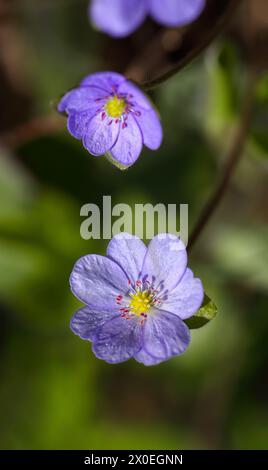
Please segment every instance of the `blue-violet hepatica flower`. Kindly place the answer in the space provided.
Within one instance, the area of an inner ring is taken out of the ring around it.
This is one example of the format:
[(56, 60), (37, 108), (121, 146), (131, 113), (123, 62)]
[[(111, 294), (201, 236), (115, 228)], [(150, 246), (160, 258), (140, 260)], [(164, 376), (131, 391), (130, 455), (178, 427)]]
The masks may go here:
[(109, 363), (119, 363), (132, 358), (146, 365), (154, 365), (183, 353), (190, 343), (190, 332), (184, 320), (194, 315), (202, 304), (204, 293), (201, 281), (195, 277), (187, 265), (187, 254), (183, 242), (173, 235), (163, 234), (158, 235), (151, 240), (147, 248), (139, 238), (123, 233), (113, 238), (108, 245), (106, 257), (95, 255), (87, 255), (78, 260), (69, 279), (73, 294), (86, 305), (75, 313), (71, 321), (71, 330), (83, 339), (93, 342), (92, 348), (95, 355)]
[(206, 0), (91, 0), (89, 7), (89, 15), (92, 21), (99, 29), (108, 34), (115, 37), (123, 37), (129, 35), (139, 27), (147, 15), (149, 15), (160, 24), (169, 27), (176, 27), (183, 26), (192, 22), (200, 15), (205, 6)]
[(159, 117), (151, 102), (139, 88), (120, 74), (113, 72), (99, 72), (87, 76), (78, 87), (65, 94), (58, 105), (58, 112), (65, 112), (68, 116), (68, 130), (74, 137), (83, 141), (83, 145), (92, 155), (99, 156), (105, 154), (109, 160), (122, 169), (126, 169), (136, 161), (142, 150), (143, 145), (153, 150), (158, 149), (161, 144), (163, 135)]

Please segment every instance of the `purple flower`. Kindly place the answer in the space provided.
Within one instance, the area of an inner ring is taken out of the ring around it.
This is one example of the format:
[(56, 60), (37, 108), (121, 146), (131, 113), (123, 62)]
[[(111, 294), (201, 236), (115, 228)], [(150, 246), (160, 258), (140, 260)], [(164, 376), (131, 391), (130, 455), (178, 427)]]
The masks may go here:
[(92, 155), (99, 156), (105, 154), (109, 160), (121, 169), (125, 169), (132, 165), (140, 155), (143, 145), (153, 150), (158, 149), (162, 141), (162, 129), (158, 115), (150, 101), (134, 84), (118, 73), (110, 72), (100, 72), (88, 76), (81, 82), (80, 86), (67, 93), (61, 100), (58, 106), (58, 111), (68, 113), (68, 130), (74, 137), (83, 141), (83, 145)]
[(190, 332), (184, 320), (194, 315), (202, 304), (204, 294), (201, 281), (193, 276), (192, 271), (187, 268), (187, 254), (184, 244), (173, 235), (163, 234), (154, 237), (147, 248), (139, 238), (125, 233), (112, 238), (107, 249), (107, 257), (96, 255), (88, 255), (79, 259), (75, 265), (70, 278), (71, 289), (75, 296), (85, 304), (73, 317), (70, 325), (73, 332), (82, 338), (93, 343), (92, 349), (95, 355), (109, 363), (119, 363), (132, 358), (146, 365), (153, 365), (183, 353), (190, 343)]
[(176, 27), (188, 24), (195, 20), (200, 14), (204, 8), (206, 0), (92, 0), (89, 9), (89, 13), (92, 20), (99, 29), (112, 36), (117, 37), (122, 37), (130, 34), (139, 27), (144, 20), (147, 14), (154, 18), (159, 23), (168, 27)]

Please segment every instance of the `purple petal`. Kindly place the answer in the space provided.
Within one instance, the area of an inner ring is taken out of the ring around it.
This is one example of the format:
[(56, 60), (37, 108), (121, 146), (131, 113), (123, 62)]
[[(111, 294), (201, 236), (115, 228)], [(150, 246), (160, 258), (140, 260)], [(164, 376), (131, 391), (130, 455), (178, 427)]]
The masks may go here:
[(135, 118), (137, 122), (141, 129), (143, 136), (143, 144), (152, 150), (155, 150), (159, 148), (162, 142), (163, 136), (163, 132), (159, 117), (155, 110), (146, 111), (142, 109), (136, 108), (136, 114)]
[(88, 126), (91, 119), (96, 115), (97, 109), (98, 108), (93, 108), (90, 110), (88, 110), (84, 112), (76, 113), (71, 113), (68, 117), (67, 123), (67, 127), (69, 131), (74, 137), (78, 139), (82, 139), (83, 137), (87, 132)]
[(114, 314), (110, 312), (102, 313), (93, 311), (86, 306), (75, 313), (71, 320), (70, 327), (72, 331), (83, 339), (91, 341), (93, 340), (96, 332), (103, 324), (111, 319)]
[(160, 358), (156, 358), (147, 353), (147, 351), (143, 348), (135, 355), (134, 359), (139, 362), (145, 364), (143, 365), (150, 366), (157, 365), (164, 361)]
[(118, 294), (125, 295), (128, 290), (128, 280), (124, 272), (114, 261), (99, 255), (88, 255), (79, 259), (75, 265), (71, 274), (70, 281), (71, 289), (74, 295), (80, 300), (89, 306), (93, 311), (108, 312), (118, 311), (118, 307), (116, 303), (116, 298)]
[(147, 1), (141, 0), (92, 0), (89, 12), (92, 20), (99, 29), (115, 37), (122, 37), (131, 34), (143, 21), (147, 12)]
[(138, 106), (144, 109), (150, 110), (153, 109), (153, 105), (149, 98), (133, 83), (129, 80), (125, 80), (119, 87), (118, 92), (121, 94), (126, 95), (129, 102), (135, 106)]
[(143, 329), (143, 346), (141, 351), (135, 355), (135, 359), (140, 362), (142, 362), (146, 365), (152, 365), (169, 359), (174, 356), (180, 355), (185, 351), (189, 344), (190, 340), (190, 333), (188, 328), (184, 322), (177, 316), (164, 311), (154, 309), (156, 310), (151, 310), (145, 323)]
[(154, 286), (158, 288), (160, 283), (164, 285), (164, 289), (171, 290), (178, 284), (185, 271), (187, 263), (187, 255), (185, 247), (182, 241), (175, 236), (170, 234), (159, 234), (153, 238), (149, 244), (142, 270), (142, 276), (147, 275), (149, 281), (154, 282)]
[(58, 112), (64, 112), (68, 113), (85, 111), (92, 108), (92, 107), (96, 108), (96, 99), (104, 99), (105, 95), (105, 92), (95, 87), (89, 86), (91, 87), (77, 88), (65, 94), (58, 105)]
[(127, 233), (120, 233), (111, 240), (108, 246), (107, 251), (107, 255), (121, 266), (132, 283), (135, 283), (139, 278), (147, 249), (144, 243), (137, 237), (131, 235)]
[(106, 71), (104, 72), (99, 72), (91, 74), (84, 78), (80, 84), (81, 87), (93, 86), (98, 88), (106, 93), (110, 94), (114, 92), (120, 84), (127, 80), (122, 74), (114, 72)]
[(163, 4), (163, 0), (149, 0), (149, 7), (151, 16), (158, 22), (166, 26), (182, 26), (192, 22), (200, 15), (205, 6), (205, 0), (165, 0), (164, 5)]
[(136, 161), (140, 154), (142, 150), (143, 143), (143, 139), (140, 128), (134, 118), (129, 113), (127, 120), (127, 126), (123, 128), (122, 126), (117, 140), (114, 146), (110, 150), (107, 156), (113, 163), (123, 169), (130, 167)]
[(120, 128), (120, 124), (115, 122), (115, 120), (110, 120), (107, 116), (104, 120), (101, 111), (97, 116), (93, 117), (89, 123), (87, 128), (87, 132), (84, 136), (83, 143), (86, 149), (93, 155), (97, 156), (104, 155), (115, 143), (118, 137)]
[(168, 298), (160, 307), (167, 311), (177, 315), (183, 320), (188, 318), (195, 314), (201, 306), (203, 301), (204, 296), (204, 292), (203, 287), (201, 282), (199, 278), (194, 278), (191, 270), (187, 269), (184, 275), (177, 286), (169, 293)]
[(93, 350), (94, 354), (99, 358), (104, 360), (109, 363), (118, 363), (123, 362), (133, 357), (141, 348), (141, 328), (139, 322), (135, 320), (127, 320), (121, 317), (117, 317), (105, 323), (98, 331), (94, 339)]

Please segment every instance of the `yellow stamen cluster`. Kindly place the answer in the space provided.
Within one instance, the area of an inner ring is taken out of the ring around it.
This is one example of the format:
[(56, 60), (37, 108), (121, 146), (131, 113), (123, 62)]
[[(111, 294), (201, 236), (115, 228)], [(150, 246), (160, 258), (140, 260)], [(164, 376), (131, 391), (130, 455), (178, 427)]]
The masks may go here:
[(124, 99), (120, 98), (117, 96), (112, 96), (107, 102), (105, 106), (108, 116), (112, 118), (120, 118), (123, 114), (125, 110), (126, 106), (126, 103)]
[(131, 298), (132, 298), (129, 305), (131, 312), (137, 315), (146, 314), (152, 305), (153, 301), (152, 299), (152, 295), (150, 291), (146, 291), (140, 292), (142, 291), (138, 292), (134, 293), (136, 294), (131, 294)]

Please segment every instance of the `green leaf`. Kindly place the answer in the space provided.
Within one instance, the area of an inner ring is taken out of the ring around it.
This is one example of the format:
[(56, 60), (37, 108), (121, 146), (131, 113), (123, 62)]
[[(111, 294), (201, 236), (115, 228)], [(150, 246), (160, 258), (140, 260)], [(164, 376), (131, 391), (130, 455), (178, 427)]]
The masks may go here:
[(190, 329), (198, 329), (202, 327), (215, 318), (216, 315), (218, 310), (217, 307), (213, 301), (206, 295), (205, 296), (202, 306), (194, 316), (186, 320), (185, 322)]

